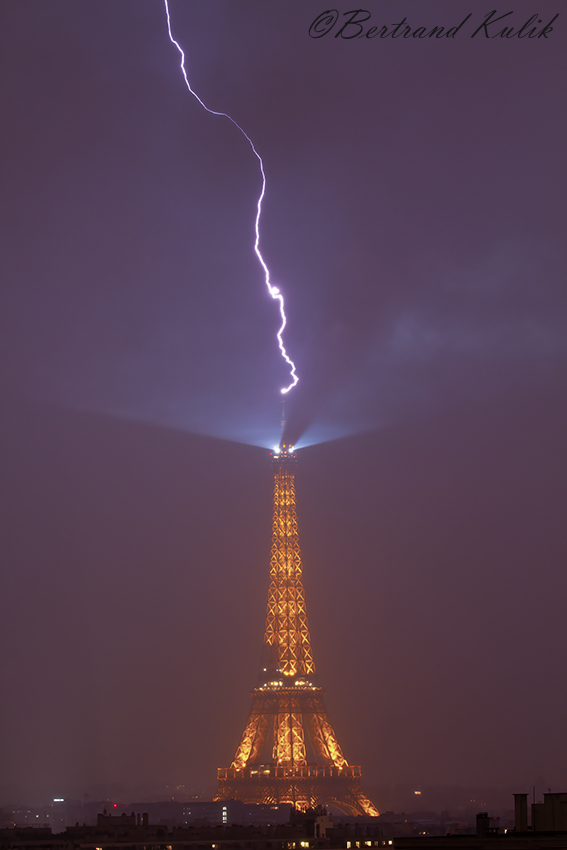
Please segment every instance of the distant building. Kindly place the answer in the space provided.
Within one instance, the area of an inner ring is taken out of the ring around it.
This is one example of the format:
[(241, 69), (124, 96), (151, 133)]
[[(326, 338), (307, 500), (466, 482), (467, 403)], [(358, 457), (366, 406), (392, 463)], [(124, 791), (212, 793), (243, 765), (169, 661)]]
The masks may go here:
[[(533, 803), (531, 807), (532, 819), (532, 831), (538, 832), (567, 831), (567, 793), (544, 793), (544, 803)], [(527, 795), (515, 795), (516, 798), (523, 796), (527, 799)]]
[(185, 826), (200, 825), (260, 825), (281, 824), (289, 822), (290, 816), (290, 805), (275, 806), (256, 804), (247, 804), (239, 800), (224, 800), (222, 801), (193, 801), (183, 804), (183, 814), (181, 825)]
[(451, 834), (443, 836), (424, 836), (398, 837), (393, 839), (393, 850), (567, 850), (567, 793), (545, 793), (543, 803), (531, 803), (531, 825), (528, 821), (528, 794), (515, 794), (515, 826), (513, 830), (505, 830), (485, 813), (478, 813), (476, 821), (477, 826), (475, 835)]

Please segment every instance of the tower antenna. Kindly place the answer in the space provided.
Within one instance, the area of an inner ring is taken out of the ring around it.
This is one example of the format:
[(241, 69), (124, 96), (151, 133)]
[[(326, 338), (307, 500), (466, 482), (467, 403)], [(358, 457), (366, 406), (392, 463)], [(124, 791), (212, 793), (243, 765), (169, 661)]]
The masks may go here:
[(285, 410), (285, 401), (283, 398), (281, 401), (281, 436), (280, 445), (283, 446), (284, 442), (286, 423)]

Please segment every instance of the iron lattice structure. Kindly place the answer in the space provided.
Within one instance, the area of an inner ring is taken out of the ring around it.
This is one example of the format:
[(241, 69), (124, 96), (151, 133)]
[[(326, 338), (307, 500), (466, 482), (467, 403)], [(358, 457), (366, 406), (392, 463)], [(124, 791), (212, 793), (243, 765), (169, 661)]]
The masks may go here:
[(361, 767), (348, 765), (327, 715), (323, 700), (323, 691), (317, 683), (306, 610), (296, 510), (295, 479), (296, 456), (292, 446), (283, 445), (272, 457), (275, 478), (269, 588), (262, 664), (259, 685), (252, 691), (253, 703), (245, 729), (231, 766), (218, 769), (219, 788), (214, 800), (240, 799), (245, 802), (276, 805), (289, 804), (304, 809), (320, 805), (332, 805), (347, 814), (378, 816), (378, 811), (362, 790), (360, 784)]

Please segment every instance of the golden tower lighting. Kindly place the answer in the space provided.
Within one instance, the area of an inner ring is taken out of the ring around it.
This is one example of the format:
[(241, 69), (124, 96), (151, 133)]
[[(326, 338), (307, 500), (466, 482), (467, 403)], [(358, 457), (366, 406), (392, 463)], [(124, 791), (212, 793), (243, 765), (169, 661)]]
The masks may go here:
[(262, 662), (259, 684), (252, 692), (252, 707), (239, 745), (230, 767), (217, 769), (219, 785), (215, 800), (239, 799), (245, 802), (276, 805), (287, 804), (303, 809), (320, 805), (330, 805), (347, 814), (377, 816), (379, 812), (360, 788), (361, 767), (348, 765), (327, 715), (323, 700), (323, 691), (317, 684), (306, 611), (296, 510), (295, 479), (296, 455), (292, 447), (284, 444), (271, 455), (274, 472), (274, 491), (270, 577)]

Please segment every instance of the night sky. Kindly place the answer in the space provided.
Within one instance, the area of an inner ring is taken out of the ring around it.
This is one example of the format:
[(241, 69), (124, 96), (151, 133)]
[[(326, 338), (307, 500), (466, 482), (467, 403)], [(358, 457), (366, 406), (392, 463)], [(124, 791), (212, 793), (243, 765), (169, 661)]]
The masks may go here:
[[(229, 112), (246, 130), (264, 159), (268, 185), (262, 220), (262, 251), (285, 296), (289, 322), (284, 339), (301, 377), (287, 404), (288, 436), (298, 443), (298, 510), (313, 649), (331, 720), (349, 763), (363, 766), (364, 786), (382, 808), (394, 786), (485, 786), (567, 791), (567, 668), (565, 156), (566, 18), (558, 1), (390, 0), (366, 3), (371, 25), (456, 26), (471, 14), (454, 38), (357, 38), (309, 37), (309, 24), (328, 6), (312, 1), (171, 0), (173, 32), (185, 50), (191, 83), (211, 109)], [(207, 114), (185, 87), (160, 0), (3, 0), (0, 6), (2, 216), (2, 550), (0, 803), (115, 794), (142, 796), (179, 785), (211, 795), (218, 766), (229, 766), (243, 729), (258, 671), (268, 582), (272, 483), (267, 447), (280, 440), (280, 389), (289, 378), (274, 341), (279, 319), (252, 247), (260, 171), (249, 145), (228, 120)], [(489, 31), (557, 17), (547, 38), (470, 37), (494, 8), (514, 13)]]

